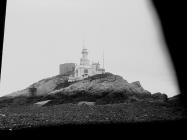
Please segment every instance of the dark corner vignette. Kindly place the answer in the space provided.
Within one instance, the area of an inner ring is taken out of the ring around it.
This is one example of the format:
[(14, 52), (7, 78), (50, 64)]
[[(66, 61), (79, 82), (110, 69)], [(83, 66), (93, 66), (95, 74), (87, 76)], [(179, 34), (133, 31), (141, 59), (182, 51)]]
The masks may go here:
[[(186, 99), (185, 90), (185, 69), (183, 66), (185, 62), (185, 58), (181, 57), (183, 56), (185, 57), (184, 52), (185, 54), (184, 47), (186, 46), (183, 39), (183, 34), (182, 34), (184, 27), (181, 23), (182, 23), (183, 19), (182, 14), (185, 14), (181, 12), (180, 11), (179, 3), (178, 3), (171, 1), (167, 2), (155, 0), (151, 0), (152, 4), (152, 5), (155, 9), (159, 18), (164, 36), (164, 38), (168, 47), (169, 52), (173, 62), (177, 76), (179, 84), (179, 87), (181, 91), (180, 98), (184, 105), (185, 103), (185, 97)], [(41, 134), (46, 134), (47, 136), (47, 132), (51, 132), (51, 131), (63, 136), (63, 135), (67, 135), (69, 134), (64, 134), (72, 131), (73, 130), (74, 131), (81, 132), (80, 134), (84, 134), (80, 130), (84, 129), (84, 133), (93, 133), (95, 135), (104, 131), (106, 131), (109, 136), (112, 131), (113, 133), (115, 128), (115, 132), (120, 133), (125, 135), (129, 135), (126, 133), (135, 130), (142, 132), (140, 131), (144, 131), (140, 128), (148, 128), (147, 131), (150, 127), (150, 133), (153, 129), (155, 130), (160, 128), (160, 126), (164, 126), (161, 129), (163, 130), (167, 127), (173, 127), (172, 122), (168, 122), (166, 121), (165, 123), (151, 122), (152, 123), (130, 124), (126, 124), (122, 123), (116, 124), (97, 124), (75, 125), (70, 125), (50, 127), (41, 127), (24, 130), (19, 130), (15, 133), (23, 132), (26, 133), (31, 131), (32, 132), (39, 132), (40, 129), (44, 132)], [(1, 27), (0, 25), (1, 43), (1, 67), (2, 65), (2, 60), (3, 42), (4, 38), (5, 20), (6, 8), (7, 0), (1, 0), (0, 5), (0, 19)], [(183, 122), (174, 121), (174, 123), (177, 127), (180, 124), (184, 125)], [(64, 133), (62, 134), (63, 129), (64, 131), (65, 129)], [(92, 131), (93, 128), (95, 132)], [(176, 128), (173, 129), (176, 130)], [(88, 130), (90, 129), (91, 131)], [(127, 130), (129, 131), (124, 131)], [(75, 134), (70, 134), (73, 135)]]
[(185, 82), (184, 82), (186, 77), (185, 75), (186, 71), (184, 67), (184, 64), (185, 50), (184, 50), (186, 45), (184, 39), (184, 27), (185, 29), (184, 22), (184, 8), (182, 3), (173, 0), (171, 1), (164, 1), (152, 0), (152, 4), (159, 18), (165, 42), (166, 42), (168, 49), (170, 55), (175, 69), (178, 82), (180, 91), (180, 99), (185, 106), (186, 94), (185, 96), (186, 91)]
[[(2, 66), (2, 58), (3, 44), (4, 36), (5, 22), (6, 10), (7, 0), (1, 0), (0, 5), (0, 40), (1, 52), (0, 50), (1, 54), (0, 52), (1, 63), (0, 66)], [(0, 71), (0, 79), (1, 77), (1, 69)]]
[[(186, 111), (186, 89), (185, 85), (186, 77), (186, 68), (184, 67), (185, 59), (185, 50), (186, 42), (184, 39), (185, 33), (184, 35), (184, 31), (186, 24), (184, 27), (184, 19), (185, 15), (184, 8), (182, 2), (178, 2), (173, 0), (169, 1), (168, 1), (151, 0), (153, 9), (154, 8), (158, 17), (160, 22), (164, 40), (168, 49), (172, 62), (174, 66), (174, 69), (176, 73), (176, 76), (180, 92), (179, 97), (180, 100)], [(181, 125), (185, 127), (187, 123), (186, 118), (185, 120), (175, 121), (168, 122), (166, 126), (170, 130), (175, 129), (175, 134), (176, 132), (177, 131), (184, 131), (181, 127)], [(176, 131), (175, 127), (181, 128), (182, 129), (177, 130)], [(165, 127), (165, 123), (162, 125), (164, 129)], [(170, 124), (172, 124), (171, 128)]]

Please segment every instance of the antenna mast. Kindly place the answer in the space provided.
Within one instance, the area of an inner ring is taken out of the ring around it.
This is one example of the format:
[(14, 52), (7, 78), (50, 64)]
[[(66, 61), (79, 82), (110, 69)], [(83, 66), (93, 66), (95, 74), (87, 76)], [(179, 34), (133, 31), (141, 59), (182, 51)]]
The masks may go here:
[(104, 49), (103, 52), (103, 74), (105, 70), (104, 69)]
[(83, 49), (87, 48), (85, 46), (85, 40), (83, 38)]

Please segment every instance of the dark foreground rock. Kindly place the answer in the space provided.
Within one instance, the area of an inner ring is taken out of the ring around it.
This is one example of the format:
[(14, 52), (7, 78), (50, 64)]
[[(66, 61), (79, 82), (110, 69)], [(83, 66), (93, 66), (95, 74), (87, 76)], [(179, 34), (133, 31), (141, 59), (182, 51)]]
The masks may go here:
[(0, 129), (19, 129), (33, 127), (47, 126), (51, 126), (67, 124), (73, 124), (106, 123), (118, 123), (118, 122), (122, 123), (129, 122), (127, 123), (138, 122), (149, 122), (153, 121), (180, 120), (186, 118), (184, 107), (180, 106), (176, 106), (169, 103), (158, 103), (153, 102), (139, 101), (140, 102), (126, 103), (113, 104), (101, 105), (88, 105), (84, 104), (80, 105), (74, 104), (68, 103), (70, 104), (63, 104), (43, 107), (33, 106), (9, 107), (5, 107), (0, 109)]

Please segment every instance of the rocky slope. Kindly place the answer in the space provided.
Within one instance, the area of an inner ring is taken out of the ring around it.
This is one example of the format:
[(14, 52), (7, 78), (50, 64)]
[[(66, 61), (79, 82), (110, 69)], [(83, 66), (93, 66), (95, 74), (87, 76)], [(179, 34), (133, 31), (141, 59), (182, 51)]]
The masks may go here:
[(143, 89), (143, 88), (137, 80), (137, 82), (129, 83), (120, 76), (111, 74), (112, 73), (106, 73), (104, 74), (99, 74), (85, 79), (74, 83), (64, 88), (50, 92), (50, 94), (55, 94), (60, 92), (63, 94), (68, 95), (72, 95), (77, 93), (78, 92), (86, 92), (86, 94), (94, 95), (97, 96), (101, 96), (107, 92), (114, 93), (112, 92), (117, 92), (130, 93), (150, 94), (151, 93), (147, 91)]
[(6, 96), (6, 97), (10, 97), (25, 96), (29, 97), (32, 96), (37, 96), (46, 95), (50, 92), (54, 90), (59, 86), (57, 85), (64, 83), (68, 80), (68, 76), (66, 75), (59, 75), (45, 79), (39, 81), (22, 90), (14, 92)]
[(128, 83), (123, 77), (109, 73), (95, 75), (79, 81), (72, 82), (68, 82), (68, 77), (70, 73), (66, 73), (68, 74), (54, 76), (37, 82), (31, 85), (25, 89), (10, 94), (4, 97), (0, 98), (0, 107), (12, 105), (19, 105), (32, 104), (47, 100), (51, 100), (46, 104), (50, 105), (68, 103), (77, 103), (81, 101), (87, 101), (96, 102), (96, 104), (107, 104), (120, 102), (143, 101), (147, 100), (150, 101), (159, 101), (163, 102), (167, 100), (167, 95), (160, 93), (152, 94), (141, 86), (140, 82), (138, 81), (132, 83)]

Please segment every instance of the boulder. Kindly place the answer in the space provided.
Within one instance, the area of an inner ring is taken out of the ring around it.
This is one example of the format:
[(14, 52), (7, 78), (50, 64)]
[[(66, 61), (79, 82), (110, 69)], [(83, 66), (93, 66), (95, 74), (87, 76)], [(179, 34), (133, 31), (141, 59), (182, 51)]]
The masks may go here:
[(168, 98), (166, 94), (163, 94), (159, 92), (152, 94), (152, 98), (157, 100), (160, 101), (167, 101)]
[(136, 82), (133, 82), (130, 84), (138, 88), (142, 88), (142, 87), (139, 81), (134, 81)]
[(95, 102), (82, 101), (78, 102), (79, 107), (81, 105), (89, 105), (90, 106), (95, 105)]
[(51, 100), (44, 100), (46, 101), (42, 101), (35, 103), (35, 105), (40, 106), (42, 106), (49, 102)]

